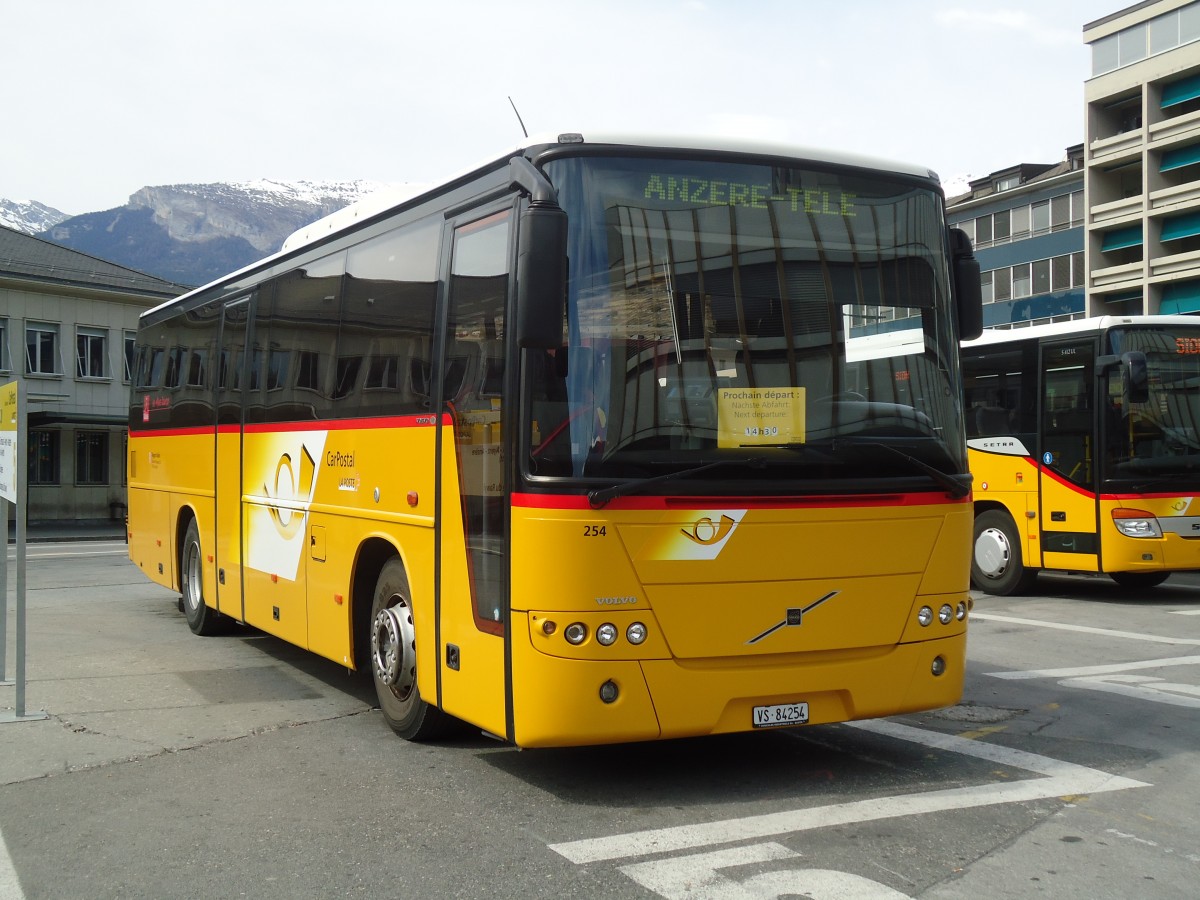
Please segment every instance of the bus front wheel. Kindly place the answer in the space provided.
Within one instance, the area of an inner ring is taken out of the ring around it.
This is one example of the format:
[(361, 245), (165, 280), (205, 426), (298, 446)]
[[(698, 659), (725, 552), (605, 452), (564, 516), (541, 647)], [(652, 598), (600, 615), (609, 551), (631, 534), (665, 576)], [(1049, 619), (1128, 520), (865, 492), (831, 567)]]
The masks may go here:
[(1036, 578), (1037, 570), (1024, 567), (1019, 535), (1015, 524), (1007, 513), (990, 509), (976, 517), (974, 528), (974, 538), (971, 571), (971, 580), (974, 587), (987, 593), (1004, 596), (1019, 593), (1029, 589)]
[(416, 661), (417, 643), (410, 589), (402, 561), (393, 558), (385, 564), (377, 582), (371, 610), (369, 643), (372, 675), (383, 716), (390, 728), (402, 738), (415, 741), (432, 739), (445, 734), (453, 720), (437, 708), (425, 702), (418, 691)]

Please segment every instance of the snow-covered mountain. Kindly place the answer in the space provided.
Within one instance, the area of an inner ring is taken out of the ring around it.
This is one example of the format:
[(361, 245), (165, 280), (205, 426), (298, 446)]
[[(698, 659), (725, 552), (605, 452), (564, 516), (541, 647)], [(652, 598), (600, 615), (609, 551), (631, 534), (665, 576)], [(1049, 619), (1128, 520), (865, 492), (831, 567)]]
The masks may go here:
[[(253, 182), (148, 186), (135, 192), (124, 207), (74, 216), (62, 214), (45, 219), (40, 228), (33, 225), (10, 225), (64, 246), (180, 284), (204, 284), (277, 251), (290, 233), (374, 192), (395, 186), (373, 182), (286, 182), (263, 180)], [(0, 200), (0, 222), (7, 223), (3, 216), (8, 202)], [(41, 206), (26, 203), (21, 208)]]
[(37, 234), (68, 218), (68, 214), (36, 201), (9, 200), (0, 198), (0, 225), (28, 234)]
[(942, 185), (946, 198), (949, 200), (962, 196), (970, 191), (970, 182), (974, 176), (967, 174), (948, 177), (950, 178), (942, 178)]

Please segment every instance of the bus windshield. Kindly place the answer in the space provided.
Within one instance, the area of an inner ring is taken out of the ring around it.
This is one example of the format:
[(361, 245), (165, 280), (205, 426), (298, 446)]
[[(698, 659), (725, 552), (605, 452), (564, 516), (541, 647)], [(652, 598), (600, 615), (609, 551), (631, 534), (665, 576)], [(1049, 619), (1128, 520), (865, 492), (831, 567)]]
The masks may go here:
[(777, 483), (780, 477), (835, 480), (837, 491), (868, 474), (883, 477), (967, 471), (956, 402), (959, 392), (941, 197), (931, 183), (865, 176), (851, 169), (820, 170), (691, 158), (577, 156), (554, 159), (544, 166), (568, 215), (570, 276), (564, 347), (529, 363), (529, 472), (535, 476), (622, 478), (651, 477), (675, 470), (694, 472), (685, 482), (736, 479)]
[(1200, 327), (1180, 326), (1113, 330), (1109, 336), (1112, 352), (1118, 355), (1129, 351), (1145, 353), (1149, 392), (1148, 402), (1130, 403), (1123, 390), (1121, 366), (1115, 366), (1107, 372), (1107, 407), (1105, 445), (1110, 477), (1154, 478), (1187, 473), (1194, 478), (1200, 474)]

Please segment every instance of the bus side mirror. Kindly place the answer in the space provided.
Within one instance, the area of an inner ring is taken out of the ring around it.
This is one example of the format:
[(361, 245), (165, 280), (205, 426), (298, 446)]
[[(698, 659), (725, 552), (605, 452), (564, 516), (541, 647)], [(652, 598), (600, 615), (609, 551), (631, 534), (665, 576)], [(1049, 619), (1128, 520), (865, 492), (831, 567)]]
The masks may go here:
[(964, 231), (958, 228), (950, 228), (950, 238), (952, 261), (953, 289), (956, 305), (960, 340), (971, 340), (979, 337), (983, 331), (981, 275), (980, 265), (974, 256), (971, 241)]
[(1129, 403), (1146, 403), (1149, 399), (1149, 383), (1146, 356), (1142, 351), (1130, 351), (1121, 354), (1121, 376), (1122, 396), (1125, 410), (1129, 408)]
[(567, 215), (556, 205), (534, 201), (524, 212), (519, 224), (516, 303), (516, 330), (518, 347), (549, 350), (562, 346), (567, 277)]

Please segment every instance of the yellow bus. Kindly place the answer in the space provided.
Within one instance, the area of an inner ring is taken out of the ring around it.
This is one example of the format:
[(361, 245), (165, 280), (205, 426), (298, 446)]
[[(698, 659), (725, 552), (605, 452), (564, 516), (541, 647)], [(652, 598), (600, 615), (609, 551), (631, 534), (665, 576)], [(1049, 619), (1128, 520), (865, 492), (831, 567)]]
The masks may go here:
[(1200, 569), (1200, 363), (1200, 317), (1162, 315), (1102, 317), (985, 333), (962, 346), (970, 467), (974, 477), (975, 528), (971, 583), (980, 590), (1003, 596), (1028, 590), (1041, 569), (1108, 574), (1118, 585), (1135, 590), (1161, 584), (1173, 572)]
[(244, 623), (373, 677), (384, 719), (403, 738), (429, 739), (462, 722), (523, 748), (639, 741), (873, 717), (952, 704), (960, 697), (964, 667), (971, 519), (958, 341), (979, 331), (978, 267), (965, 236), (946, 227), (941, 186), (929, 170), (778, 147), (563, 134), (534, 140), (408, 199), (352, 207), (293, 236), (280, 253), (143, 314), (137, 338), (129, 450), (129, 557), (153, 580), (178, 591), (192, 631), (209, 635), (228, 621)]

